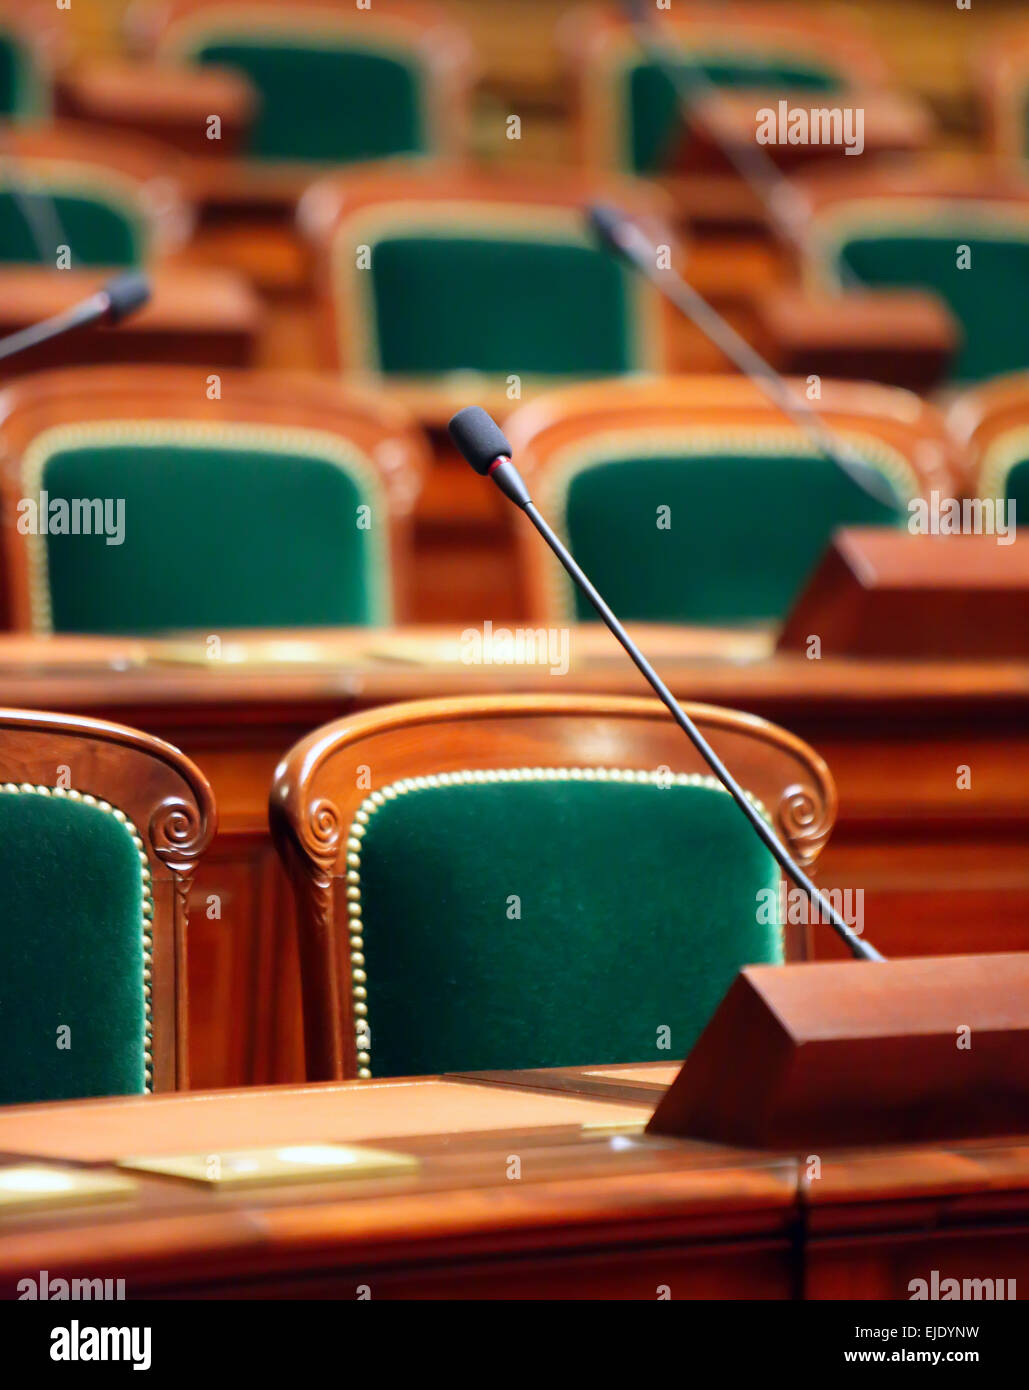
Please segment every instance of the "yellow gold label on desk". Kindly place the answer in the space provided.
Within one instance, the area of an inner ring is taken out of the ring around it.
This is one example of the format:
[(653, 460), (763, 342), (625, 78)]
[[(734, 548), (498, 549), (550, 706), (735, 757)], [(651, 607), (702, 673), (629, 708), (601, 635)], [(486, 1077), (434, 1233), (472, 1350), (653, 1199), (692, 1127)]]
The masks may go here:
[(419, 1170), (419, 1159), (409, 1155), (359, 1146), (324, 1143), (307, 1143), (255, 1149), (147, 1157), (128, 1157), (118, 1161), (118, 1167), (176, 1178), (221, 1189), (263, 1184), (270, 1185), (364, 1179), (409, 1175)]
[(127, 1176), (84, 1169), (36, 1164), (18, 1164), (0, 1169), (0, 1215), (16, 1215), (28, 1211), (114, 1200), (135, 1195), (139, 1184)]

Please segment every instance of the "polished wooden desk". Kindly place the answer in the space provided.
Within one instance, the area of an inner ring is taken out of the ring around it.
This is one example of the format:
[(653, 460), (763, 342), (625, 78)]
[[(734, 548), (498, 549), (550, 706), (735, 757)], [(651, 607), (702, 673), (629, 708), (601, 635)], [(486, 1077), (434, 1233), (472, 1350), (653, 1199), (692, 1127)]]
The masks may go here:
[[(149, 303), (116, 327), (98, 332), (67, 335), (57, 347), (53, 341), (25, 352), (7, 364), (4, 376), (93, 363), (177, 362), (212, 369), (252, 365), (262, 325), (263, 309), (247, 278), (233, 271), (183, 263), (162, 263), (148, 271), (152, 293)], [(89, 270), (55, 271), (22, 266), (0, 268), (0, 336), (12, 333), (65, 310), (100, 287), (111, 275)]]
[(380, 1298), (909, 1298), (908, 1282), (932, 1272), (1029, 1281), (1029, 1138), (1017, 1138), (819, 1154), (769, 1153), (642, 1135), (642, 1125), (676, 1067), (666, 1064), (454, 1078), (433, 1078), (54, 1104), (0, 1109), (0, 1162), (69, 1162), (104, 1171), (118, 1158), (310, 1143), (355, 1142), (414, 1156), (420, 1165), (414, 1174), (219, 1191), (171, 1177), (135, 1172), (138, 1187), (120, 1200), (0, 1217), (0, 1297), (13, 1297), (20, 1278), (124, 1278), (127, 1298), (163, 1296), (301, 1297)]
[[(395, 700), (496, 690), (646, 693), (645, 683), (602, 628), (570, 628), (567, 672), (558, 663), (469, 664), (459, 629), (411, 628), (388, 633), (362, 630), (221, 637), (220, 655), (212, 657), (203, 637), (176, 642), (0, 636), (0, 702), (112, 718), (169, 739), (194, 758), (212, 781), (219, 809), (220, 835), (197, 875), (191, 900), (190, 973), (193, 1083), (201, 1087), (303, 1079), (298, 985), (289, 891), (267, 836), (266, 805), (273, 768), (290, 745), (317, 725), (348, 712)], [(1029, 660), (1017, 662), (905, 662), (771, 655), (769, 635), (636, 627), (635, 633), (677, 695), (747, 710), (774, 720), (810, 742), (829, 764), (841, 794), (838, 825), (820, 863), (819, 880), (825, 887), (863, 890), (865, 932), (890, 955), (1026, 949), (1029, 908)], [(836, 940), (823, 930), (816, 941), (818, 954), (836, 955)]]

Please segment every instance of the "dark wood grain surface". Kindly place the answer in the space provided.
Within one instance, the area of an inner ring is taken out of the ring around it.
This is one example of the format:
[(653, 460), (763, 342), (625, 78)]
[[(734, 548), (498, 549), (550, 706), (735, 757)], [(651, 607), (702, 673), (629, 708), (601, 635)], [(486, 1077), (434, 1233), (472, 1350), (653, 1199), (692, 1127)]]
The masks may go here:
[[(571, 628), (568, 671), (557, 674), (548, 663), (509, 665), (462, 662), (462, 628), (407, 628), (388, 633), (361, 630), (222, 635), (221, 658), (212, 661), (202, 636), (175, 642), (0, 636), (0, 700), (11, 706), (58, 709), (112, 718), (166, 738), (195, 760), (215, 788), (220, 831), (196, 877), (191, 902), (190, 977), (193, 1084), (204, 1086), (299, 1080), (303, 1076), (297, 967), (290, 893), (267, 834), (267, 800), (275, 766), (293, 743), (332, 718), (398, 700), (506, 691), (647, 694), (645, 684), (605, 630)], [(635, 626), (633, 632), (678, 696), (742, 710), (773, 720), (809, 743), (828, 763), (840, 794), (836, 827), (819, 863), (819, 885), (862, 893), (865, 932), (890, 956), (1026, 949), (1029, 906), (1029, 661), (881, 661), (768, 654), (771, 636)], [(817, 956), (837, 956), (836, 940), (820, 928), (813, 939)]]
[[(331, 1141), (367, 1143), (418, 1157), (418, 1173), (396, 1178), (253, 1188), (241, 1193), (213, 1192), (177, 1179), (147, 1174), (126, 1200), (0, 1219), (0, 1295), (13, 1297), (20, 1277), (124, 1277), (128, 1296), (357, 1296), (364, 1285), (374, 1297), (658, 1298), (719, 1297), (909, 1297), (907, 1281), (938, 1268), (960, 1275), (1029, 1278), (1029, 1248), (1022, 1233), (1029, 1210), (1029, 1141), (1018, 1135), (965, 1143), (805, 1153), (757, 1151), (640, 1134), (652, 1104), (599, 1098), (591, 1090), (594, 1074), (630, 1068), (588, 1068), (586, 1095), (541, 1091), (537, 1075), (508, 1074), (491, 1082), (429, 1078), (383, 1083), (351, 1083), (15, 1108), (0, 1112), (0, 1163), (36, 1158), (104, 1166), (117, 1156)], [(650, 1068), (658, 1082), (668, 1076), (666, 1063)]]

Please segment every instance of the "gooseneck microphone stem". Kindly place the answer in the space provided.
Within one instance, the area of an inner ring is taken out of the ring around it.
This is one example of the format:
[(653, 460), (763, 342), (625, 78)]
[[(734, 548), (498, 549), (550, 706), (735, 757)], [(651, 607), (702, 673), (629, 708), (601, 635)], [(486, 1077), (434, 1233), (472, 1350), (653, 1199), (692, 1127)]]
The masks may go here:
[(856, 957), (871, 961), (881, 961), (885, 958), (869, 943), (859, 938), (795, 861), (695, 724), (683, 709), (553, 529), (531, 500), (522, 508), (578, 588), (586, 597), (677, 723), (735, 801), (789, 879), (804, 892), (810, 901), (835, 930)]
[[(722, 139), (716, 128), (701, 120), (708, 134), (721, 150), (745, 184), (755, 193), (781, 237), (799, 251), (804, 249), (801, 227), (805, 210), (805, 202), (762, 145), (741, 145)], [(697, 99), (719, 100), (722, 93), (705, 71), (700, 57), (686, 70), (662, 46), (662, 34), (653, 16), (653, 6), (645, 0), (623, 0), (623, 8), (644, 56), (657, 68), (672, 87), (683, 116), (689, 121), (698, 121)]]
[(679, 274), (669, 267), (659, 270), (657, 251), (641, 228), (617, 208), (594, 204), (587, 213), (591, 226), (603, 243), (623, 258), (685, 316), (797, 426), (821, 453), (847, 475), (855, 485), (878, 502), (894, 511), (899, 501), (880, 473), (855, 454), (792, 389), (784, 378)]
[(147, 302), (150, 293), (149, 284), (145, 277), (136, 273), (127, 273), (112, 280), (101, 289), (67, 310), (0, 339), (0, 361), (8, 359), (70, 332), (101, 322), (117, 322), (134, 312)]
[(511, 460), (509, 443), (491, 417), (479, 407), (465, 407), (450, 420), (449, 432), (453, 442), (475, 471), (490, 478), (510, 500), (523, 510), (572, 580), (587, 599), (704, 760), (734, 800), (788, 878), (805, 894), (822, 918), (830, 924), (856, 958), (877, 962), (885, 959), (870, 943), (861, 940), (802, 870), (647, 660), (565, 545), (534, 504), (522, 476)]
[(0, 341), (0, 361), (10, 358), (71, 331), (87, 326), (103, 317), (103, 313), (92, 302), (96, 295), (84, 303), (10, 335)]

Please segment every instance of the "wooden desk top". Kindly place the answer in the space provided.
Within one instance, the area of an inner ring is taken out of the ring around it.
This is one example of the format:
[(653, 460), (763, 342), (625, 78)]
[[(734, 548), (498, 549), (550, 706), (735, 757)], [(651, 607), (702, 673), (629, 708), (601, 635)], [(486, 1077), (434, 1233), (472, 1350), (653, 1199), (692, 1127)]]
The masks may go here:
[[(163, 262), (148, 269), (152, 292), (150, 301), (121, 324), (97, 333), (70, 335), (58, 350), (44, 344), (9, 364), (13, 373), (97, 362), (177, 361), (216, 366), (248, 365), (252, 360), (263, 321), (263, 308), (249, 281), (235, 271)], [(69, 270), (55, 274), (52, 269), (21, 266), (0, 268), (0, 335), (18, 330), (63, 310), (98, 289), (110, 276), (101, 271)]]
[[(100, 1167), (120, 1157), (320, 1142), (354, 1142), (415, 1157), (417, 1173), (214, 1191), (183, 1179), (136, 1172), (136, 1188), (120, 1200), (0, 1216), (0, 1296), (12, 1296), (20, 1278), (46, 1268), (51, 1277), (125, 1277), (129, 1297), (190, 1293), (356, 1297), (361, 1284), (374, 1296), (656, 1297), (656, 1287), (667, 1283), (674, 1297), (763, 1297), (822, 1296), (907, 1297), (906, 1283), (957, 1243), (971, 1270), (1005, 1278), (1029, 1272), (1029, 1254), (1019, 1232), (1029, 1213), (1029, 1137), (821, 1154), (817, 1176), (810, 1155), (760, 1152), (642, 1135), (642, 1126), (674, 1065), (636, 1065), (460, 1078), (426, 1078), (51, 1104), (0, 1109), (0, 1167), (30, 1159)], [(967, 1259), (989, 1246), (988, 1268)], [(841, 1274), (840, 1241), (851, 1251)]]
[[(204, 634), (165, 639), (105, 638), (0, 634), (0, 688), (4, 702), (12, 706), (62, 708), (84, 713), (177, 705), (234, 714), (242, 706), (294, 720), (296, 705), (329, 705), (337, 711), (395, 700), (493, 691), (570, 690), (633, 694), (646, 693), (646, 684), (604, 628), (591, 625), (568, 628), (567, 671), (563, 670), (563, 651), (519, 662), (468, 662), (463, 634), (477, 629), (414, 627), (389, 630), (325, 629), (220, 634), (220, 656), (209, 655)], [(1029, 712), (1029, 660), (1000, 662), (888, 661), (772, 654), (772, 634), (759, 630), (711, 630), (635, 624), (631, 630), (680, 697), (761, 709), (800, 703), (817, 707), (1006, 708)]]

